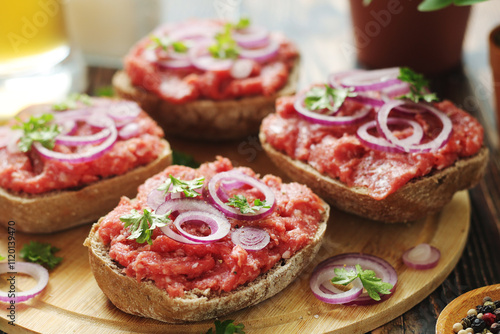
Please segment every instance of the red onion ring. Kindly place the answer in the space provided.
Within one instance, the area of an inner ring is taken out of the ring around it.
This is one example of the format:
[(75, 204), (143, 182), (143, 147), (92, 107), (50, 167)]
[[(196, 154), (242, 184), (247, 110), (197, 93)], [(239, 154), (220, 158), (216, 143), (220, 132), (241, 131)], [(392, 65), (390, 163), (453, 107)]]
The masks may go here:
[[(327, 259), (318, 264), (314, 270), (310, 281), (316, 280), (319, 281), (313, 274), (317, 271), (327, 271), (327, 267), (333, 274), (333, 268), (338, 267), (350, 267), (354, 268), (356, 264), (360, 265), (363, 270), (373, 270), (377, 277), (381, 278), (383, 282), (389, 283), (393, 285), (391, 292), (394, 292), (398, 281), (397, 273), (393, 267), (386, 261), (378, 257), (372, 255), (357, 253), (348, 253), (344, 254), (341, 254)], [(351, 301), (343, 303), (345, 305), (369, 305), (377, 302), (370, 297), (365, 291), (359, 295), (359, 297)], [(392, 295), (380, 295), (382, 301), (390, 297)], [(334, 274), (329, 277), (329, 279), (334, 278)], [(322, 282), (326, 281), (327, 277), (325, 277)]]
[(310, 289), (318, 300), (331, 304), (344, 304), (355, 300), (363, 293), (363, 286), (360, 279), (356, 278), (352, 283), (352, 288), (346, 291), (334, 289), (331, 283), (331, 279), (335, 276), (334, 269), (344, 267), (339, 265), (329, 266), (321, 266), (321, 262), (313, 271), (310, 281)]
[(119, 101), (121, 102), (116, 102), (107, 106), (106, 110), (106, 114), (114, 120), (122, 121), (125, 120), (132, 120), (138, 117), (141, 111), (141, 109), (136, 102), (128, 101)]
[(134, 137), (138, 136), (140, 132), (140, 128), (138, 124), (136, 123), (128, 123), (119, 130), (118, 134), (119, 138), (125, 140)]
[(408, 267), (419, 270), (423, 270), (430, 269), (436, 267), (438, 263), (441, 256), (439, 249), (425, 243), (423, 243), (409, 249), (404, 253), (402, 257), (403, 261)]
[(249, 59), (254, 60), (261, 63), (268, 61), (276, 56), (278, 53), (280, 45), (276, 40), (270, 39), (269, 43), (265, 47), (256, 49), (252, 49), (240, 48), (239, 53), (239, 57), (243, 59)]
[[(227, 216), (233, 218), (244, 220), (252, 220), (261, 219), (271, 214), (275, 205), (275, 196), (272, 190), (266, 185), (260, 181), (252, 177), (237, 171), (232, 170), (232, 171), (221, 172), (211, 178), (206, 187), (205, 195), (208, 202), (213, 203), (215, 207), (222, 211)], [(245, 214), (241, 213), (239, 209), (228, 205), (218, 196), (217, 192), (218, 184), (225, 180), (242, 182), (260, 191), (265, 196), (265, 201), (271, 208), (262, 208), (254, 213), (247, 213)]]
[(170, 228), (174, 224), (170, 224), (159, 228), (168, 237), (178, 242), (182, 243), (196, 245), (200, 245), (204, 243), (200, 242), (193, 241), (175, 232)]
[(104, 128), (100, 131), (92, 135), (79, 136), (63, 135), (59, 134), (54, 141), (58, 144), (61, 144), (69, 146), (79, 146), (89, 144), (97, 144), (102, 142), (111, 135), (111, 130), (108, 128)]
[(322, 114), (309, 110), (304, 106), (305, 94), (302, 94), (297, 97), (294, 103), (295, 110), (299, 113), (299, 115), (305, 119), (310, 122), (328, 126), (333, 125), (345, 125), (352, 124), (361, 120), (365, 118), (370, 113), (371, 109), (369, 106), (365, 106), (361, 109), (357, 111), (354, 115), (346, 116), (334, 116)]
[(16, 262), (13, 269), (9, 267), (12, 266), (7, 263), (0, 263), (0, 274), (16, 272), (26, 274), (33, 277), (37, 282), (36, 286), (26, 291), (20, 292), (15, 291), (15, 298), (9, 297), (10, 292), (0, 291), (0, 301), (8, 303), (12, 302), (17, 303), (24, 302), (29, 300), (37, 295), (41, 293), (46, 286), (48, 282), (49, 276), (47, 269), (40, 265), (35, 263), (21, 262)]
[(104, 141), (98, 145), (87, 148), (82, 152), (72, 153), (63, 153), (46, 149), (40, 142), (34, 142), (33, 146), (38, 152), (42, 156), (48, 159), (58, 160), (58, 161), (74, 163), (80, 163), (94, 160), (105, 154), (108, 150), (112, 148), (118, 137), (118, 133), (113, 121), (105, 115), (101, 115), (101, 122), (106, 125), (106, 127), (110, 132), (109, 136)]
[[(360, 126), (357, 130), (356, 134), (358, 138), (364, 145), (368, 147), (376, 150), (395, 153), (398, 152), (404, 152), (401, 148), (391, 143), (382, 137), (376, 137), (367, 132), (368, 130), (377, 126), (376, 121), (370, 121)], [(412, 145), (420, 143), (424, 135), (423, 129), (419, 123), (415, 121), (402, 118), (394, 118), (390, 117), (386, 120), (388, 124), (403, 124), (411, 126), (413, 129), (412, 135), (400, 140), (408, 145)]]
[[(426, 152), (436, 150), (444, 146), (448, 141), (451, 135), (452, 129), (452, 123), (446, 114), (427, 104), (421, 103), (417, 104), (413, 102), (400, 100), (394, 100), (388, 102), (380, 108), (377, 114), (377, 129), (382, 136), (390, 142), (400, 148), (405, 152), (414, 153)], [(443, 127), (439, 135), (429, 142), (413, 145), (405, 141), (394, 136), (388, 127), (387, 119), (391, 110), (404, 105), (408, 105), (411, 107), (419, 109), (420, 108), (435, 115), (440, 120), (443, 125)]]
[(214, 215), (218, 215), (223, 216), (221, 212), (211, 205), (202, 200), (198, 199), (191, 199), (182, 198), (178, 199), (174, 199), (168, 200), (162, 204), (156, 209), (156, 213), (161, 215), (166, 213), (170, 211), (173, 213), (177, 212), (181, 213), (189, 211), (203, 211)]
[(230, 69), (234, 63), (234, 59), (218, 59), (213, 57), (207, 48), (211, 45), (207, 43), (202, 43), (195, 47), (194, 47), (189, 50), (189, 55), (191, 63), (197, 68), (201, 70), (208, 71), (225, 71)]
[(239, 46), (246, 48), (260, 48), (266, 46), (269, 42), (269, 32), (266, 28), (259, 26), (252, 26), (242, 29), (235, 29), (232, 33), (233, 38)]
[[(225, 237), (229, 232), (231, 228), (231, 225), (227, 219), (223, 215), (217, 214), (217, 215), (209, 213), (205, 211), (188, 211), (180, 214), (174, 219), (174, 224), (178, 230), (183, 236), (192, 241), (207, 243), (213, 242), (221, 239)], [(188, 221), (199, 221), (207, 224), (210, 228), (211, 234), (207, 236), (199, 236), (193, 235), (187, 232), (182, 228), (182, 224)]]
[(253, 60), (247, 59), (237, 59), (233, 64), (230, 70), (230, 74), (233, 78), (238, 79), (243, 79), (249, 77), (253, 70), (254, 64)]
[(263, 229), (249, 226), (244, 226), (237, 229), (231, 233), (231, 239), (234, 244), (239, 245), (246, 250), (260, 250), (267, 246), (270, 241), (270, 236), (268, 232)]
[(401, 83), (401, 81), (398, 77), (400, 73), (399, 67), (392, 68), (368, 71), (363, 72), (344, 77), (340, 81), (341, 85), (345, 87), (353, 87), (355, 92), (366, 91), (377, 91), (390, 86)]

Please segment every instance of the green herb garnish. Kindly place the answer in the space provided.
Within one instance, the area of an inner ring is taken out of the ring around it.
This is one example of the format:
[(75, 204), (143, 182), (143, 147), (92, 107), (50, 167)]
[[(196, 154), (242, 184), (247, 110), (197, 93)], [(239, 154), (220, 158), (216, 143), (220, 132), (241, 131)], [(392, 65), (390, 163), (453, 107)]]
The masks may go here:
[(261, 199), (255, 199), (252, 207), (250, 205), (246, 197), (242, 195), (236, 195), (228, 199), (227, 205), (230, 206), (234, 207), (239, 209), (242, 214), (254, 213), (263, 208), (270, 208), (270, 206), (264, 201), (259, 200)]
[(96, 93), (94, 94), (100, 97), (113, 97), (114, 95), (114, 91), (112, 86), (104, 86), (96, 89)]
[(215, 37), (216, 43), (208, 47), (208, 49), (211, 54), (214, 58), (223, 59), (236, 58), (238, 55), (237, 43), (233, 38), (231, 33), (233, 25), (229, 23), (224, 26), (224, 32), (218, 33)]
[(242, 17), (234, 27), (236, 29), (244, 29), (250, 26), (251, 23), (250, 19), (246, 17)]
[(81, 102), (86, 105), (90, 106), (92, 103), (90, 96), (86, 94), (73, 93), (68, 96), (65, 100), (59, 103), (52, 106), (52, 109), (56, 111), (62, 111), (72, 109), (76, 109), (78, 106), (77, 102)]
[(172, 164), (177, 165), (181, 165), (190, 167), (194, 168), (198, 168), (201, 164), (195, 160), (191, 155), (181, 152), (174, 150), (173, 149), (172, 156), (172, 160), (173, 160)]
[(183, 192), (186, 197), (196, 197), (200, 195), (196, 190), (203, 186), (204, 177), (199, 178), (191, 180), (183, 180), (176, 178), (172, 175), (169, 175), (169, 179), (157, 189), (166, 193), (168, 192), (172, 193), (176, 193)]
[(153, 213), (146, 209), (144, 209), (142, 213), (137, 212), (134, 208), (130, 214), (120, 217), (120, 220), (125, 223), (124, 228), (129, 228), (131, 234), (128, 239), (135, 240), (141, 244), (146, 242), (151, 245), (152, 243), (151, 236), (153, 231), (158, 227), (162, 227), (166, 225), (171, 222), (170, 217), (169, 219), (170, 211), (163, 215), (158, 215)]
[(19, 125), (15, 125), (11, 128), (23, 130), (23, 135), (20, 139), (18, 145), (19, 149), (23, 152), (27, 152), (31, 149), (33, 142), (40, 142), (45, 147), (51, 149), (55, 146), (55, 137), (61, 132), (57, 124), (50, 124), (54, 117), (52, 114), (43, 114), (39, 117), (31, 116), (29, 120)]
[(357, 264), (355, 267), (357, 269), (349, 271), (344, 268), (335, 268), (334, 271), (337, 276), (333, 277), (331, 281), (334, 284), (348, 285), (350, 283), (355, 279), (359, 277), (363, 286), (371, 298), (377, 301), (381, 299), (379, 294), (390, 294), (393, 287), (393, 285), (389, 283), (383, 282), (380, 278), (376, 277), (374, 270), (362, 270), (361, 266)]
[(57, 252), (61, 249), (53, 247), (48, 243), (42, 243), (34, 241), (30, 241), (30, 243), (24, 245), (19, 254), (24, 259), (30, 262), (34, 262), (42, 265), (52, 269), (64, 259), (61, 257), (57, 257), (53, 254)]
[(180, 53), (184, 53), (188, 51), (188, 46), (184, 43), (180, 41), (175, 41), (166, 36), (159, 37), (159, 36), (154, 35), (150, 37), (150, 38), (153, 43), (152, 46), (154, 48), (160, 48), (166, 51), (171, 48), (176, 52)]
[(424, 76), (415, 72), (409, 68), (405, 67), (400, 67), (400, 74), (397, 78), (410, 84), (410, 93), (397, 97), (400, 99), (406, 98), (416, 103), (420, 100), (423, 100), (427, 102), (437, 101), (438, 99), (435, 93), (430, 93), (426, 90), (429, 85), (428, 81), (424, 77)]
[(215, 323), (215, 333), (211, 327), (206, 333), (207, 334), (245, 334), (244, 330), (243, 330), (245, 326), (241, 323), (237, 325), (234, 324), (234, 320), (229, 320), (229, 319), (222, 322), (218, 320), (215, 320), (214, 325)]
[(304, 101), (306, 107), (310, 110), (316, 110), (327, 109), (333, 112), (336, 112), (344, 102), (347, 97), (352, 97), (357, 95), (353, 92), (354, 88), (332, 88), (327, 84), (323, 87), (314, 87), (306, 93), (306, 97)]

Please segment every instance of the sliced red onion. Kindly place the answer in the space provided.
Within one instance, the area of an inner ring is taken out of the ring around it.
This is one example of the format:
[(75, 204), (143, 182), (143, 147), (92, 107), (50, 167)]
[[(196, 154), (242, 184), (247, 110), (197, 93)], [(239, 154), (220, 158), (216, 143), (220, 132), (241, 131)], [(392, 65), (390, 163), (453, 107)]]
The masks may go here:
[(210, 213), (215, 215), (219, 215), (224, 216), (221, 212), (211, 205), (202, 200), (198, 199), (186, 199), (183, 198), (179, 199), (172, 199), (165, 202), (159, 206), (156, 210), (156, 214), (165, 214), (170, 211), (173, 213), (177, 212), (181, 213), (189, 211), (202, 211)]
[(109, 105), (106, 109), (106, 114), (114, 120), (120, 120), (118, 121), (128, 120), (132, 120), (138, 117), (141, 111), (141, 109), (136, 102), (128, 101), (121, 101)]
[(140, 128), (138, 124), (136, 123), (128, 123), (121, 128), (118, 133), (119, 138), (125, 140), (134, 137), (138, 136), (140, 132)]
[(172, 224), (168, 224), (168, 225), (161, 227), (160, 228), (165, 235), (172, 239), (181, 243), (196, 245), (200, 245), (205, 243), (193, 241), (175, 232), (170, 228), (174, 225)]
[(26, 274), (34, 278), (37, 282), (36, 286), (26, 291), (19, 292), (15, 291), (15, 297), (9, 296), (10, 292), (4, 291), (0, 291), (0, 301), (8, 303), (12, 302), (17, 303), (24, 302), (29, 300), (37, 295), (41, 293), (46, 286), (48, 282), (49, 276), (47, 269), (40, 265), (35, 263), (21, 262), (17, 262), (14, 264), (14, 268), (10, 268), (11, 265), (7, 263), (0, 263), (0, 274), (6, 273), (11, 275), (15, 272), (16, 273), (21, 273)]
[(92, 135), (76, 136), (67, 135), (63, 135), (59, 134), (55, 139), (56, 143), (69, 146), (78, 146), (90, 144), (97, 144), (102, 142), (111, 135), (111, 130), (108, 128), (103, 128), (102, 130)]
[(344, 77), (340, 81), (341, 85), (345, 87), (354, 87), (354, 92), (367, 91), (378, 91), (384, 88), (397, 84), (401, 83), (401, 81), (398, 77), (400, 73), (399, 67), (392, 68), (368, 71), (353, 74), (353, 75)]
[(71, 135), (77, 130), (78, 126), (78, 125), (75, 119), (68, 119), (58, 120), (56, 115), (56, 122), (58, 125), (60, 130), (60, 134), (58, 135)]
[(341, 80), (347, 77), (367, 72), (365, 70), (357, 69), (353, 69), (355, 70), (350, 70), (332, 73), (328, 76), (328, 81), (329, 85), (335, 88), (341, 87)]
[[(185, 237), (190, 240), (198, 242), (208, 243), (216, 241), (221, 239), (225, 237), (229, 232), (231, 228), (231, 225), (227, 219), (223, 215), (217, 214), (212, 214), (205, 211), (188, 211), (180, 214), (174, 219), (174, 224), (180, 233)], [(189, 221), (202, 222), (206, 224), (210, 227), (211, 234), (207, 236), (199, 236), (193, 235), (187, 232), (182, 228), (182, 224)]]
[(268, 61), (275, 57), (278, 53), (280, 45), (276, 40), (270, 39), (269, 43), (265, 47), (254, 49), (240, 48), (239, 53), (239, 57), (243, 59), (251, 59), (261, 63)]
[[(243, 220), (252, 220), (261, 219), (272, 213), (275, 203), (275, 196), (272, 190), (266, 185), (260, 181), (252, 177), (237, 171), (231, 170), (233, 171), (222, 172), (217, 174), (211, 178), (207, 185), (207, 191), (205, 192), (206, 200), (210, 202), (227, 216), (230, 217)], [(228, 205), (218, 196), (217, 191), (218, 187), (220, 187), (220, 183), (225, 181), (234, 181), (241, 182), (257, 189), (264, 195), (266, 204), (270, 206), (270, 208), (262, 208), (254, 213), (247, 213), (245, 214), (241, 213), (239, 209)]]
[(34, 142), (33, 145), (40, 155), (48, 159), (58, 160), (58, 161), (74, 163), (80, 163), (94, 160), (105, 154), (108, 150), (112, 148), (116, 141), (118, 136), (117, 130), (113, 121), (104, 115), (101, 115), (101, 123), (107, 123), (107, 128), (110, 132), (109, 136), (99, 145), (86, 147), (82, 152), (72, 153), (64, 153), (50, 150), (41, 145), (39, 142)]
[(304, 105), (305, 94), (302, 94), (297, 97), (294, 104), (295, 109), (299, 114), (303, 118), (310, 122), (328, 126), (333, 125), (346, 125), (355, 123), (365, 118), (371, 112), (371, 107), (365, 106), (357, 111), (354, 115), (346, 116), (334, 116), (322, 114), (312, 111), (308, 110)]
[[(353, 267), (357, 264), (361, 266), (363, 270), (373, 270), (377, 277), (381, 278), (382, 281), (394, 285), (390, 292), (394, 292), (398, 281), (397, 274), (394, 268), (386, 261), (378, 257), (371, 255), (359, 253), (345, 253), (327, 259), (320, 263), (316, 268), (331, 267), (339, 266), (342, 267)], [(346, 303), (343, 305), (368, 305), (378, 302), (374, 300), (364, 291), (357, 299)], [(389, 298), (392, 294), (390, 295), (380, 295), (382, 301)], [(333, 274), (330, 279), (334, 277)]]
[(403, 261), (408, 267), (419, 270), (423, 270), (430, 269), (436, 267), (438, 263), (441, 256), (439, 249), (436, 248), (426, 243), (422, 243), (408, 250), (404, 253), (402, 257)]
[(263, 229), (249, 226), (244, 226), (237, 229), (231, 233), (231, 239), (234, 244), (239, 245), (243, 248), (247, 250), (261, 250), (269, 244), (270, 240), (270, 236), (268, 232)]
[[(380, 108), (377, 114), (377, 128), (380, 134), (390, 142), (395, 145), (401, 148), (404, 152), (415, 153), (425, 152), (437, 150), (445, 145), (448, 141), (451, 135), (452, 129), (452, 123), (448, 116), (430, 105), (421, 103), (417, 104), (413, 102), (400, 100), (394, 100), (388, 102)], [(440, 133), (431, 141), (424, 143), (412, 145), (402, 139), (397, 138), (389, 129), (387, 121), (390, 111), (401, 106), (407, 106), (418, 109), (422, 109), (436, 116), (442, 123), (443, 127)]]
[(238, 79), (243, 79), (249, 77), (252, 72), (254, 66), (254, 62), (252, 60), (248, 59), (237, 59), (233, 64), (230, 70), (230, 74), (233, 78)]
[[(376, 137), (370, 134), (368, 130), (377, 127), (376, 121), (370, 121), (360, 126), (357, 130), (356, 135), (365, 146), (376, 150), (388, 152), (404, 152), (401, 148), (389, 142), (383, 137)], [(415, 121), (401, 118), (393, 118), (391, 117), (387, 119), (387, 124), (398, 124), (411, 126), (413, 130), (413, 134), (401, 140), (401, 141), (408, 145), (420, 144), (424, 134), (423, 129), (419, 123)]]
[(408, 94), (410, 91), (410, 87), (409, 83), (405, 82), (401, 82), (394, 85), (385, 88), (381, 90), (381, 94), (388, 99), (392, 99)]
[(260, 48), (266, 46), (269, 42), (269, 32), (266, 28), (259, 26), (251, 26), (244, 29), (237, 29), (232, 32), (232, 36), (239, 46), (246, 48)]
[[(146, 203), (154, 211), (156, 211), (158, 207), (162, 204), (166, 202), (168, 194), (164, 194), (166, 193), (162, 190), (154, 189), (149, 192)], [(165, 211), (168, 212), (168, 211), (169, 210)]]
[(222, 71), (229, 70), (232, 66), (235, 60), (231, 59), (219, 59), (212, 56), (207, 48), (211, 45), (206, 43), (202, 43), (195, 47), (194, 47), (189, 50), (189, 54), (191, 63), (197, 68), (201, 70), (208, 71)]
[(7, 151), (10, 153), (17, 153), (21, 152), (18, 144), (19, 141), (23, 135), (23, 131), (21, 130), (12, 130), (12, 133), (9, 138), (7, 145)]
[[(331, 304), (344, 304), (355, 300), (363, 293), (363, 286), (360, 279), (356, 278), (352, 283), (352, 288), (346, 291), (342, 291), (334, 288), (330, 280), (335, 276), (334, 269), (337, 268), (342, 268), (345, 266), (339, 265), (322, 265), (323, 261), (313, 271), (310, 281), (310, 289), (318, 300)], [(354, 267), (344, 268), (353, 270)]]

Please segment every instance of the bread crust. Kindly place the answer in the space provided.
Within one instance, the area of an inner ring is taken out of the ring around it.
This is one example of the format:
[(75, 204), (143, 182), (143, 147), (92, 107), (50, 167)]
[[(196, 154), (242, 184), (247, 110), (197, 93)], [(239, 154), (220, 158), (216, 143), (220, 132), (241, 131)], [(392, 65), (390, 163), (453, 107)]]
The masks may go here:
[(320, 173), (307, 163), (293, 159), (273, 148), (266, 140), (265, 134), (261, 131), (259, 137), (263, 148), (272, 161), (284, 171), (294, 181), (305, 184), (331, 205), (345, 211), (368, 219), (390, 223), (413, 221), (424, 217), (428, 214), (440, 211), (451, 199), (457, 191), (473, 187), (483, 177), (488, 161), (489, 150), (483, 146), (480, 151), (473, 156), (457, 160), (452, 166), (423, 177), (411, 181), (392, 194), (381, 200), (377, 200), (369, 196), (367, 187), (350, 187), (340, 181)]
[(124, 174), (103, 179), (75, 190), (67, 190), (53, 191), (43, 194), (16, 194), (0, 187), (0, 210), (2, 214), (0, 218), (0, 224), (7, 227), (10, 221), (14, 221), (16, 230), (27, 233), (52, 233), (87, 223), (94, 222), (114, 208), (118, 203), (122, 195), (127, 196), (135, 196), (138, 187), (148, 178), (164, 169), (172, 163), (172, 153), (169, 143), (162, 139), (165, 145), (164, 149), (157, 159), (144, 166), (140, 166)]
[(122, 267), (109, 257), (109, 247), (105, 246), (99, 236), (98, 231), (100, 221), (94, 224), (84, 245), (88, 247), (90, 265), (98, 285), (104, 293), (118, 309), (130, 314), (151, 318), (170, 323), (178, 323), (200, 321), (222, 316), (256, 304), (275, 295), (291, 283), (310, 262), (318, 252), (325, 232), (329, 215), (329, 206), (323, 201), (324, 212), (316, 233), (309, 244), (290, 258), (277, 263), (270, 271), (261, 275), (255, 280), (239, 287), (234, 291), (218, 294), (207, 291), (190, 291), (183, 297), (171, 298), (166, 291), (158, 288), (150, 281), (139, 282), (134, 278), (129, 277), (122, 273)]
[(142, 88), (133, 86), (126, 72), (120, 71), (115, 74), (112, 79), (113, 88), (119, 97), (135, 101), (154, 119), (163, 127), (167, 135), (196, 140), (221, 141), (239, 139), (258, 133), (262, 118), (275, 111), (275, 101), (279, 96), (291, 95), (295, 93), (299, 74), (299, 57), (297, 57), (286, 84), (282, 89), (270, 96), (260, 95), (228, 100), (213, 100), (203, 99), (180, 104), (173, 104)]

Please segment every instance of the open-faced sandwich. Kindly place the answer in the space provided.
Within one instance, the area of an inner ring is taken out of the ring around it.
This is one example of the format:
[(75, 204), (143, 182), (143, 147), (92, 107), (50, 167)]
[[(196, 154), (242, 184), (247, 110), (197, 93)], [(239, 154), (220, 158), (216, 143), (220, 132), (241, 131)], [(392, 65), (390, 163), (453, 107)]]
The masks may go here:
[(113, 85), (116, 92), (120, 97), (136, 101), (166, 130), (167, 134), (192, 139), (202, 139), (214, 141), (243, 138), (251, 134), (257, 134), (262, 120), (266, 115), (274, 111), (275, 101), (278, 96), (294, 94), (298, 77), (299, 59), (298, 51), (292, 42), (280, 34), (270, 32), (263, 27), (251, 25), (249, 21), (244, 19), (235, 24), (219, 20), (193, 20), (161, 26), (134, 46), (124, 60), (124, 70), (117, 73), (113, 79)]
[(181, 166), (171, 166), (148, 180), (141, 186), (135, 199), (123, 198), (116, 208), (94, 225), (85, 243), (89, 250), (90, 264), (97, 283), (115, 306), (127, 313), (174, 323), (211, 319), (258, 303), (274, 295), (286, 287), (308, 264), (319, 250), (329, 214), (329, 206), (305, 186), (295, 183), (284, 184), (278, 177), (270, 175), (259, 178), (251, 169), (242, 167), (234, 168), (228, 159), (218, 158), (215, 162), (203, 164), (197, 169)]
[(261, 143), (271, 159), (293, 179), (306, 184), (332, 205), (351, 213), (375, 220), (387, 222), (403, 222), (418, 219), (439, 210), (450, 201), (455, 192), (474, 186), (483, 175), (488, 159), (488, 150), (483, 145), (483, 129), (477, 120), (448, 101), (436, 102), (436, 96), (428, 91), (426, 79), (407, 68), (392, 68), (382, 70), (345, 72), (331, 75), (327, 84), (314, 86), (294, 97), (284, 97), (277, 101), (277, 112), (265, 118), (262, 124), (260, 135)]
[(170, 165), (172, 160), (170, 147), (163, 137), (163, 130), (134, 102), (103, 98), (91, 98), (85, 95), (74, 95), (64, 102), (56, 105), (34, 105), (22, 111), (17, 117), (0, 128), (0, 213), (0, 223), (6, 227), (13, 220), (17, 231), (35, 233), (49, 233), (95, 221), (117, 205), (122, 195), (134, 196), (138, 186), (148, 178)]

